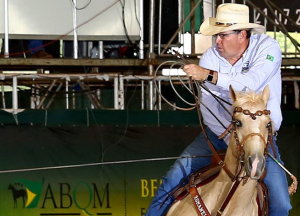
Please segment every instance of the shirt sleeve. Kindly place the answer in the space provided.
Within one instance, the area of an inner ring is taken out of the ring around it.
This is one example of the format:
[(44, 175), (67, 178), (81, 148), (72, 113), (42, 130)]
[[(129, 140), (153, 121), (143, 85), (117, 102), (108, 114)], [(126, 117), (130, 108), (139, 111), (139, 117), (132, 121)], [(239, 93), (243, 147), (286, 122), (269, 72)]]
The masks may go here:
[[(215, 134), (219, 136), (224, 132), (226, 127), (230, 124), (231, 119), (231, 115), (225, 113), (223, 107), (214, 99), (210, 93), (202, 89), (201, 100), (202, 104), (200, 105), (201, 111), (203, 118), (204, 124), (208, 126)], [(217, 69), (219, 66), (221, 59), (216, 56), (218, 56), (215, 50), (215, 47), (211, 47), (201, 56), (199, 64), (201, 67), (217, 71)], [(230, 99), (220, 92), (220, 88), (218, 86), (208, 83), (204, 83), (210, 90), (214, 94), (224, 99), (229, 101)], [(218, 120), (213, 116), (213, 114), (217, 116)], [(226, 107), (230, 110), (231, 106)]]
[(207, 69), (216, 70), (216, 68), (218, 68), (219, 63), (219, 59), (216, 59), (217, 54), (214, 53), (214, 47), (211, 47), (202, 55), (199, 62), (199, 66), (200, 66)]

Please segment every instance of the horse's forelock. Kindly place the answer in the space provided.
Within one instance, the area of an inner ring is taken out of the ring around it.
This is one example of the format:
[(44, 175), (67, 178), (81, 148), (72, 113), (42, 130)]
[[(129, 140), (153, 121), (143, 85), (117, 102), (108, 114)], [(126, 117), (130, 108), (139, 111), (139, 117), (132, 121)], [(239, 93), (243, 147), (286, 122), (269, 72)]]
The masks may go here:
[(247, 103), (258, 104), (258, 103), (262, 103), (263, 101), (262, 95), (260, 94), (256, 94), (253, 92), (240, 92), (240, 97), (234, 102), (233, 107), (241, 107)]

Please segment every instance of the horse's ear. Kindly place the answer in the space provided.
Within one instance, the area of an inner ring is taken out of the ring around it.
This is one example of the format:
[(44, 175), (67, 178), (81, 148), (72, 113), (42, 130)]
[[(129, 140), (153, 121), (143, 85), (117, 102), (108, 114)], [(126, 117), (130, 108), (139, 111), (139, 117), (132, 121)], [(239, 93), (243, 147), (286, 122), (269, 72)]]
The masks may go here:
[(233, 89), (233, 88), (230, 84), (229, 89), (231, 98), (234, 103), (239, 97), (239, 93)]
[(262, 93), (262, 97), (265, 104), (266, 107), (267, 105), (269, 100), (270, 94), (269, 86), (267, 85), (266, 85)]

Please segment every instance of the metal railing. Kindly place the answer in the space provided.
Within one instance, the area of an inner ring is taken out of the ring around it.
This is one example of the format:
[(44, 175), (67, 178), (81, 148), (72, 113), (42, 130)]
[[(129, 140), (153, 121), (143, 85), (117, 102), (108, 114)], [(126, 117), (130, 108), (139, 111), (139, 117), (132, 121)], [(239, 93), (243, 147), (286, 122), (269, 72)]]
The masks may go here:
[[(79, 83), (82, 89), (88, 92), (87, 97), (90, 103), (91, 108), (101, 109), (101, 101), (98, 94), (92, 93), (89, 88), (93, 85), (100, 86), (104, 83), (99, 83), (99, 80), (106, 80), (113, 92), (114, 97), (113, 102), (114, 106), (108, 109), (126, 109), (125, 96), (126, 81), (133, 80), (137, 82), (137, 87), (141, 93), (140, 109), (146, 109), (146, 104), (150, 110), (162, 109), (162, 101), (160, 96), (154, 88), (154, 72), (157, 64), (152, 63), (157, 55), (161, 57), (170, 55), (165, 54), (177, 36), (180, 45), (184, 45), (181, 36), (183, 33), (183, 27), (186, 23), (188, 19), (196, 19), (193, 15), (196, 9), (203, 2), (200, 0), (195, 3), (195, 0), (185, 0), (186, 1), (191, 1), (191, 9), (189, 14), (184, 19), (183, 10), (184, 0), (182, 0), (178, 0), (178, 28), (173, 35), (167, 44), (163, 47), (161, 43), (162, 25), (161, 27), (162, 11), (162, 0), (159, 0), (159, 17), (158, 45), (154, 43), (155, 34), (154, 30), (155, 0), (150, 0), (149, 38), (148, 51), (148, 75), (141, 75), (129, 76), (124, 73), (124, 75), (116, 74), (61, 74), (44, 74), (40, 75), (12, 74), (1, 74), (2, 82), (0, 82), (2, 86), (2, 108), (7, 110), (7, 104), (5, 100), (5, 96), (4, 85), (7, 85), (7, 82), (11, 83), (12, 89), (12, 108), (8, 110), (16, 114), (20, 109), (18, 102), (18, 87), (25, 81), (32, 80), (31, 89), (33, 93), (32, 100), (31, 109), (50, 108), (55, 96), (51, 95), (52, 98), (46, 105), (45, 100), (50, 98), (49, 93), (39, 94), (34, 82), (38, 80), (42, 82), (45, 89), (51, 91), (52, 87), (57, 92), (65, 89), (66, 110), (75, 106), (73, 94), (76, 94), (70, 90), (70, 84)], [(286, 31), (280, 19), (277, 16), (277, 22), (265, 15), (263, 11), (255, 5), (249, 0), (244, 0), (244, 3), (247, 3), (253, 11), (253, 19), (255, 20), (259, 12), (264, 18), (264, 25), (266, 26), (268, 22), (274, 24), (274, 30), (272, 34), (274, 38), (278, 39), (279, 35), (284, 38), (283, 47), (282, 48), (284, 57), (299, 57), (299, 44), (295, 38), (299, 36), (299, 33), (292, 34)], [(298, 83), (300, 80), (299, 76), (287, 76), (283, 78), (283, 82), (293, 82), (295, 107), (299, 110), (299, 88)], [(157, 80), (159, 88), (170, 80), (168, 77), (159, 76)], [(143, 42), (144, 32), (141, 27), (140, 57), (144, 55), (144, 46)], [(189, 56), (193, 57), (200, 54), (195, 52), (195, 40), (192, 35), (191, 40), (192, 52)], [(216, 0), (211, 0), (212, 7), (210, 9), (213, 17), (216, 12)], [(143, 14), (142, 10), (144, 2), (140, 0), (141, 15)], [(193, 21), (191, 25), (193, 36), (195, 31)], [(293, 52), (290, 52), (289, 44), (294, 46)], [(156, 54), (154, 46), (158, 46), (158, 51)], [(140, 21), (142, 25), (143, 16), (140, 16)], [(270, 7), (275, 5), (269, 1)], [(175, 76), (172, 80), (179, 81)], [(288, 68), (293, 65), (286, 65), (285, 68)], [(282, 15), (291, 22), (290, 18)], [(283, 33), (277, 33), (280, 29)], [(72, 100), (72, 106), (70, 106), (70, 100)], [(281, 13), (278, 7), (277, 10)]]
[[(280, 43), (284, 58), (285, 57), (299, 57), (300, 53), (300, 45), (299, 43), (300, 35), (299, 31), (291, 32), (287, 31), (289, 30), (284, 25), (287, 20), (296, 28), (300, 30), (300, 25), (297, 24), (295, 20), (291, 19), (286, 13), (273, 2), (268, 0), (264, 0), (267, 7), (268, 11), (270, 11), (272, 16), (266, 14), (266, 10), (264, 10), (255, 5), (251, 0), (243, 0), (243, 3), (248, 5), (252, 11), (253, 17), (252, 16), (253, 22), (263, 25), (267, 27), (268, 22), (273, 25), (273, 30), (266, 33), (271, 36), (278, 40), (278, 39), (283, 40), (283, 42), (279, 41)], [(196, 55), (200, 55), (203, 53), (195, 53), (195, 46), (198, 46), (195, 43), (195, 34), (196, 30), (194, 24), (195, 17), (193, 17), (195, 10), (199, 7), (203, 0), (199, 0), (196, 4), (194, 0), (185, 0), (187, 1), (191, 1), (191, 8), (190, 13), (186, 15), (186, 19), (181, 15), (182, 11), (182, 4), (184, 4), (184, 0), (178, 0), (178, 13), (182, 16), (179, 16), (179, 26), (161, 52), (161, 47), (162, 47), (160, 38), (161, 36), (161, 3), (159, 6), (159, 20), (158, 45), (159, 49), (157, 54), (162, 57), (170, 47), (178, 35), (179, 41), (179, 45), (184, 45), (182, 39), (181, 34), (184, 34), (183, 29), (187, 21), (191, 18), (191, 48), (192, 52), (187, 54), (190, 56)], [(216, 0), (209, 0), (205, 3), (211, 3), (211, 7), (204, 8), (210, 11), (211, 16), (215, 16), (216, 12)], [(153, 15), (150, 19), (154, 19), (154, 5), (150, 4), (150, 8)], [(154, 46), (154, 38), (153, 36), (151, 41), (149, 41), (149, 46)], [(222, 3), (235, 3), (235, 0), (228, 1), (222, 0)], [(259, 16), (263, 17), (263, 22), (257, 20)], [(154, 52), (150, 48), (149, 53)], [(294, 49), (292, 51), (291, 45)], [(284, 22), (283, 24), (282, 18)], [(154, 36), (154, 34), (150, 35)]]
[[(180, 77), (176, 76), (171, 77), (167, 76), (131, 75), (123, 76), (116, 74), (88, 74), (71, 74), (67, 75), (55, 74), (2, 74), (0, 82), (1, 87), (2, 109), (15, 114), (26, 109), (49, 109), (56, 101), (56, 96), (60, 93), (60, 99), (64, 98), (65, 102), (65, 109), (77, 109), (76, 104), (76, 95), (78, 92), (71, 87), (76, 84), (80, 86), (80, 93), (84, 95), (89, 104), (88, 107), (80, 107), (80, 108), (103, 109), (110, 109), (121, 110), (128, 109), (129, 98), (133, 95), (128, 96), (127, 91), (129, 87), (133, 88), (136, 93), (141, 95), (135, 97), (135, 103), (140, 104), (139, 108), (142, 110), (146, 109), (146, 104), (149, 103), (146, 89), (154, 83), (157, 89), (153, 93), (153, 98), (150, 102), (152, 103), (152, 110), (161, 110), (165, 109), (162, 105), (165, 101), (161, 100), (165, 90), (162, 92), (162, 87), (172, 90), (170, 83), (174, 86), (181, 87), (189, 84), (187, 76)], [(286, 106), (288, 102), (290, 106), (299, 109), (299, 88), (298, 84), (300, 77), (283, 77), (283, 87), (288, 82), (293, 82), (294, 95), (288, 94), (287, 90), (283, 90), (282, 105)], [(112, 95), (113, 107), (104, 107), (102, 101), (101, 86), (107, 86), (113, 91)], [(31, 95), (25, 98), (30, 101), (30, 107), (20, 107), (18, 103), (20, 90), (20, 86), (27, 86)], [(12, 108), (8, 107), (7, 98), (5, 88), (8, 85), (12, 87)], [(294, 104), (290, 104), (289, 98), (294, 97)], [(173, 99), (171, 103), (176, 103), (177, 100)], [(62, 103), (63, 100), (58, 100), (58, 103)], [(171, 96), (177, 97), (175, 93)], [(169, 110), (173, 108), (168, 107)]]

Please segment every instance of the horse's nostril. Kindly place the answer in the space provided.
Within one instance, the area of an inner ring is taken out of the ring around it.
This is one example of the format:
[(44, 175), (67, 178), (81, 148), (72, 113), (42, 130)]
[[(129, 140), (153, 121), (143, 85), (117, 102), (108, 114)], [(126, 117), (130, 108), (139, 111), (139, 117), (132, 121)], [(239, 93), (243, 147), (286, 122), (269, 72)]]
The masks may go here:
[(250, 155), (248, 158), (248, 163), (247, 163), (249, 171), (250, 170), (252, 170), (252, 167), (253, 161)]
[(252, 164), (252, 159), (250, 155), (248, 158), (248, 163), (251, 164)]

